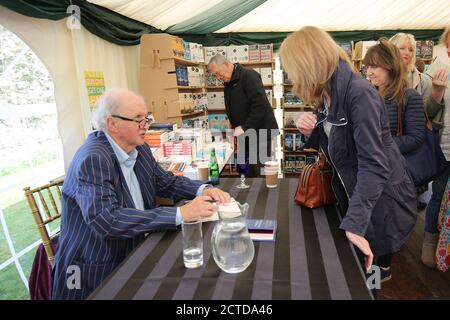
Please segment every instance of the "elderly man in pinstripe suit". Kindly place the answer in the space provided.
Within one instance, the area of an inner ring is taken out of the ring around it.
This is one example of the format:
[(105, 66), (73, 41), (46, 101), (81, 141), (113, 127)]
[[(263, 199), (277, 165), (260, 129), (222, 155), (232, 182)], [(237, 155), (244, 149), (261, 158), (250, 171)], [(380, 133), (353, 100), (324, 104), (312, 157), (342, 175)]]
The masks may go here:
[[(99, 131), (91, 133), (75, 155), (67, 173), (63, 188), (61, 234), (60, 234), (53, 273), (53, 299), (85, 299), (124, 259), (133, 249), (143, 241), (145, 233), (160, 230), (175, 229), (183, 220), (187, 221), (212, 215), (214, 207), (211, 201), (226, 202), (230, 200), (229, 194), (218, 189), (184, 177), (176, 177), (164, 170), (157, 164), (144, 140), (145, 133), (148, 128), (147, 111), (144, 100), (132, 92), (120, 89), (115, 89), (105, 93), (99, 100), (95, 121)], [(186, 205), (179, 207), (155, 207), (155, 196), (171, 197), (176, 201), (183, 198), (194, 199)]]

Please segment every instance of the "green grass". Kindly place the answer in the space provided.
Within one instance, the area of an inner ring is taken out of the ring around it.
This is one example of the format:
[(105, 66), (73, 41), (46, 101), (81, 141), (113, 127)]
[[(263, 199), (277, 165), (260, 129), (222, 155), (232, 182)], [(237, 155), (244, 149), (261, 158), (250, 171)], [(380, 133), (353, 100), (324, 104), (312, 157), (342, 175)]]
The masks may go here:
[[(40, 239), (39, 233), (30, 209), (26, 200), (22, 200), (5, 208), (3, 212), (16, 252), (17, 253), (31, 244)], [(0, 300), (21, 299), (29, 299), (29, 294), (21, 279), (14, 263), (0, 271)], [(30, 251), (20, 258), (19, 261), (24, 271), (26, 277), (28, 278), (37, 248)], [(2, 228), (0, 231), (0, 264), (11, 257)], [(50, 222), (50, 229), (53, 230), (59, 226), (60, 220)]]
[[(10, 235), (12, 239), (15, 250), (18, 252), (40, 239), (40, 236), (37, 227), (26, 200), (23, 200), (4, 209), (3, 211)], [(10, 257), (9, 250), (5, 241), (0, 242), (0, 263), (3, 262)], [(50, 230), (55, 230), (61, 221), (53, 221), (50, 225)], [(0, 237), (4, 237), (3, 233)]]
[[(49, 150), (41, 151), (41, 149), (38, 153), (34, 153), (31, 157), (31, 165), (34, 167), (47, 163), (54, 160), (58, 158), (58, 154), (53, 150)], [(29, 161), (22, 160), (15, 163), (0, 168), (0, 177), (15, 174), (25, 170), (31, 166)]]
[[(21, 278), (15, 264), (15, 262), (4, 269), (0, 273), (0, 300), (29, 300), (29, 293)], [(19, 259), (19, 263), (21, 264), (24, 273), (28, 280), (29, 277), (36, 250), (31, 250)]]
[(0, 291), (0, 300), (24, 300), (29, 299), (29, 294), (21, 279), (17, 270), (15, 264), (11, 264), (0, 272), (0, 284), (1, 282)]

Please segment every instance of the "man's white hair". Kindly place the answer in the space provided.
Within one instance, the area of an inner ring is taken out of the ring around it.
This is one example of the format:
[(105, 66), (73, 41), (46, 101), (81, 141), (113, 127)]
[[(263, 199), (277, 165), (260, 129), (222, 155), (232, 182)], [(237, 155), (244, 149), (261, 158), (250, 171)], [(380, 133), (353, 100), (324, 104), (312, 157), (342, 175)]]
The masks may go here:
[(104, 92), (97, 102), (96, 107), (92, 113), (92, 120), (94, 128), (102, 131), (106, 131), (106, 124), (107, 118), (114, 114), (119, 114), (122, 109), (124, 100), (129, 95), (136, 96), (144, 100), (141, 96), (132, 91), (125, 89), (118, 88), (114, 88)]
[(211, 69), (211, 65), (214, 64), (218, 67), (221, 67), (224, 63), (229, 62), (230, 64), (230, 62), (224, 55), (219, 53), (220, 54), (217, 54), (213, 57), (210, 60), (207, 67), (209, 72)]

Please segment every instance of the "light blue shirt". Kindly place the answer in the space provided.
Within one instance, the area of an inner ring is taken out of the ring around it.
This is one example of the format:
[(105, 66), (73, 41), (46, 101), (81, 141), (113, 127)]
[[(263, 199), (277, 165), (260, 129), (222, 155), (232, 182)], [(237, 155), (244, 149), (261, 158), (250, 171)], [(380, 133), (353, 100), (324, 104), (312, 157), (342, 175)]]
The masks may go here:
[[(127, 185), (129, 189), (135, 205), (135, 209), (144, 210), (144, 205), (142, 195), (140, 188), (139, 182), (135, 173), (133, 169), (139, 152), (135, 149), (128, 154), (120, 147), (108, 133), (104, 131), (105, 134), (112, 147), (115, 154), (118, 160)], [(178, 206), (176, 214), (176, 225), (179, 225), (183, 222), (180, 209)], [(203, 184), (198, 188), (196, 195), (201, 196), (205, 187), (211, 187), (207, 184)]]

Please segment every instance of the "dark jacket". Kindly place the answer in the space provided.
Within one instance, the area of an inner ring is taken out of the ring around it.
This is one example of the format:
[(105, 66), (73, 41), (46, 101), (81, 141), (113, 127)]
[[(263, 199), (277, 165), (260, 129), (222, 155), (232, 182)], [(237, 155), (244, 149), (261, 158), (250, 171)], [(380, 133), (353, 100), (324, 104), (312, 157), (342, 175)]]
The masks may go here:
[(262, 83), (261, 76), (254, 70), (250, 68), (246, 68), (236, 62), (230, 82), (226, 83), (224, 91), (226, 111), (228, 117), (232, 125), (232, 129), (240, 125), (245, 132), (248, 128), (258, 129), (279, 129), (273, 111), (265, 93), (264, 87)]
[[(359, 75), (353, 74), (346, 63), (341, 61), (331, 80), (331, 104), (327, 119), (332, 125), (329, 137), (325, 134), (322, 123), (318, 125), (308, 140), (307, 146), (320, 147), (324, 151), (334, 168), (332, 185), (341, 209), (344, 214), (340, 228), (365, 237), (368, 241), (375, 256), (396, 252), (407, 240), (416, 222), (416, 190), (409, 175), (405, 169), (406, 163), (390, 133), (387, 111), (379, 94), (373, 86)], [(323, 119), (323, 114), (318, 114), (319, 122)]]
[(406, 154), (415, 150), (424, 142), (425, 122), (423, 100), (419, 93), (413, 89), (407, 89), (405, 93), (405, 103), (402, 109), (402, 114), (403, 132), (401, 136), (397, 136), (397, 127), (398, 115), (397, 104), (394, 99), (385, 98), (384, 100), (389, 118), (390, 131), (401, 153)]

